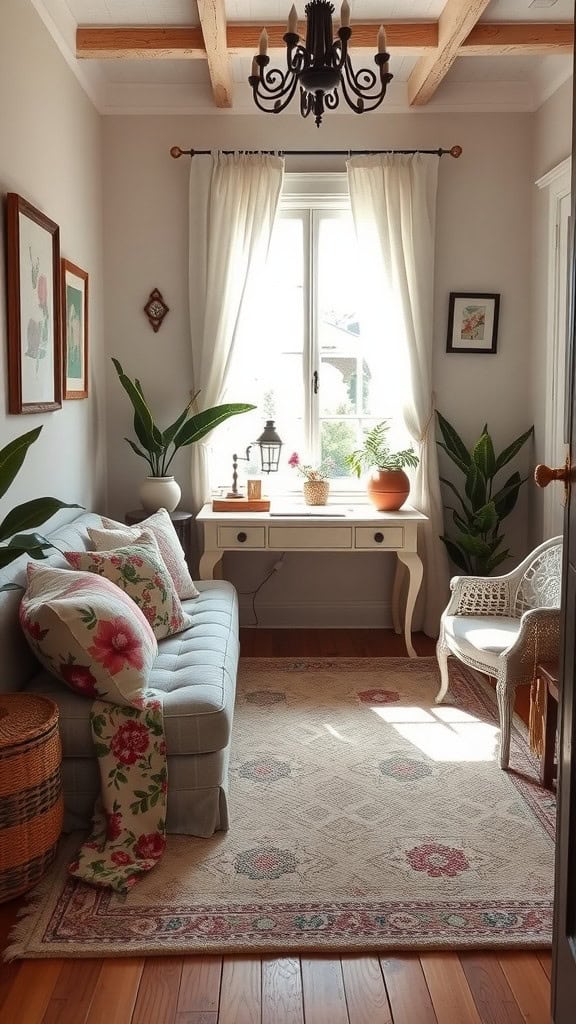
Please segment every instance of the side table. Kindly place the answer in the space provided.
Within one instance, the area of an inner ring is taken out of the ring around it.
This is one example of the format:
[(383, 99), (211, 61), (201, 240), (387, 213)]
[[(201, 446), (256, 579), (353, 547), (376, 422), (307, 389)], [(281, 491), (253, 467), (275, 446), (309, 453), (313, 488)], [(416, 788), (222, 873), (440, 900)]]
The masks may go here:
[(61, 775), (61, 745), (58, 724), (58, 709), (56, 703), (43, 695), (18, 693), (0, 693), (0, 903), (18, 896), (34, 886), (54, 859), (63, 822), (63, 799)]
[[(170, 517), (185, 554), (187, 563), (190, 564), (191, 549), (192, 541), (192, 525), (194, 521), (194, 514), (189, 511), (184, 511), (178, 509), (170, 513)], [(143, 509), (138, 509), (125, 513), (125, 521), (127, 525), (135, 525), (147, 519), (152, 513)]]
[(559, 661), (542, 662), (537, 665), (536, 676), (545, 689), (544, 696), (543, 716), (544, 720), (543, 751), (541, 758), (540, 775), (540, 783), (547, 788), (552, 788), (555, 772), (555, 755), (559, 694)]

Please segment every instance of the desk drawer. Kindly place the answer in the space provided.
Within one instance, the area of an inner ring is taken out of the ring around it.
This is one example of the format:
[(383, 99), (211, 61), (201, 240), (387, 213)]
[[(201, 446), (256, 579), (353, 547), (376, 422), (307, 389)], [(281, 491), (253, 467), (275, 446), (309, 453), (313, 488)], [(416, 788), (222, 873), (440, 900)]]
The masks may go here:
[(269, 528), (269, 548), (287, 551), (291, 549), (312, 549), (316, 550), (337, 549), (352, 549), (352, 528), (347, 526), (314, 527), (310, 526), (296, 527), (273, 526)]
[(265, 526), (218, 526), (218, 547), (227, 549), (236, 548), (265, 548)]
[(386, 526), (377, 527), (356, 527), (355, 532), (355, 547), (358, 549), (399, 549), (403, 547), (404, 543), (404, 528), (401, 526)]

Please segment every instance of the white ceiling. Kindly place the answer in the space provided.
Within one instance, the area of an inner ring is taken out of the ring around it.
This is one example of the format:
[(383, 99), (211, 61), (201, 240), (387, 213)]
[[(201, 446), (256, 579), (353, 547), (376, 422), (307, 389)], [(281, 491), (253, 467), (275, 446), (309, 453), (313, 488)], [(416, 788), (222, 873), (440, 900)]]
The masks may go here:
[[(185, 112), (225, 115), (254, 111), (247, 79), (250, 69), (250, 56), (231, 57), (232, 76), (235, 83), (234, 108), (226, 111), (216, 110), (212, 101), (207, 62), (200, 60), (134, 60), (76, 61), (75, 54), (76, 25), (95, 26), (197, 25), (199, 20), (195, 0), (30, 0), (46, 23), (70, 65), (102, 113)], [(516, 56), (459, 58), (428, 105), (418, 109), (421, 114), (444, 110), (535, 110), (571, 73), (572, 57), (551, 55), (534, 57)], [(354, 21), (407, 20), (437, 20), (446, 0), (370, 0), (351, 0), (353, 30)], [(550, 6), (535, 6), (550, 0), (493, 0), (484, 13), (482, 21), (569, 22), (573, 16), (572, 0), (557, 0)], [(225, 0), (228, 21), (262, 24), (283, 21), (292, 0)], [(396, 112), (408, 109), (405, 86), (417, 57), (395, 56), (392, 49), (390, 67), (394, 77), (386, 101), (388, 111)], [(302, 17), (306, 0), (295, 0)]]

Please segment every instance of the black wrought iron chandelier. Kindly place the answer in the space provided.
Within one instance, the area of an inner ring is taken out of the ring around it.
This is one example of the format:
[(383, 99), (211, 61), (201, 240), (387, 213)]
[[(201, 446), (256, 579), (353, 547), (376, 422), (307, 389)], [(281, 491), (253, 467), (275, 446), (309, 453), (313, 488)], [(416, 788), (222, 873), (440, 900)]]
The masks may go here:
[(365, 67), (354, 73), (348, 52), (348, 44), (351, 34), (349, 0), (343, 0), (340, 13), (340, 26), (335, 40), (332, 21), (335, 6), (328, 0), (310, 0), (305, 7), (307, 22), (306, 43), (302, 45), (297, 31), (298, 17), (294, 4), (289, 12), (288, 29), (283, 38), (287, 48), (287, 72), (274, 68), (265, 71), (271, 60), (267, 54), (268, 40), (266, 29), (262, 30), (259, 43), (259, 53), (253, 57), (251, 74), (248, 79), (256, 105), (265, 112), (278, 113), (284, 110), (300, 86), (300, 112), (304, 118), (313, 113), (317, 126), (321, 124), (324, 111), (337, 109), (339, 102), (339, 86), (351, 110), (360, 113), (372, 111), (381, 104), (392, 76), (389, 72), (389, 55), (386, 51), (385, 29), (381, 25), (377, 34), (377, 52), (374, 57), (378, 72)]

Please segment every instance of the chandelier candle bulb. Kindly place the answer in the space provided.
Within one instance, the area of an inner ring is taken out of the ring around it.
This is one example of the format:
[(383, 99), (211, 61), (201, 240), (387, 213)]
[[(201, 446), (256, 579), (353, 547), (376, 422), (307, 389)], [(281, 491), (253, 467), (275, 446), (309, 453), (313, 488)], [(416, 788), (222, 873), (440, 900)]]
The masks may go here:
[(288, 22), (288, 33), (297, 34), (298, 30), (298, 16), (297, 11), (294, 4), (292, 6), (289, 13)]
[(383, 25), (380, 25), (377, 37), (377, 45), (379, 53), (386, 53), (386, 44), (385, 31)]
[(341, 27), (350, 27), (350, 8), (348, 0), (343, 0), (341, 7), (340, 14), (340, 21)]
[(263, 28), (260, 35), (259, 40), (259, 55), (266, 55), (268, 46), (268, 35), (266, 29), (267, 28)]
[(256, 59), (256, 57), (254, 57), (252, 61), (252, 65), (251, 74), (253, 76), (259, 77), (259, 68), (258, 63)]

